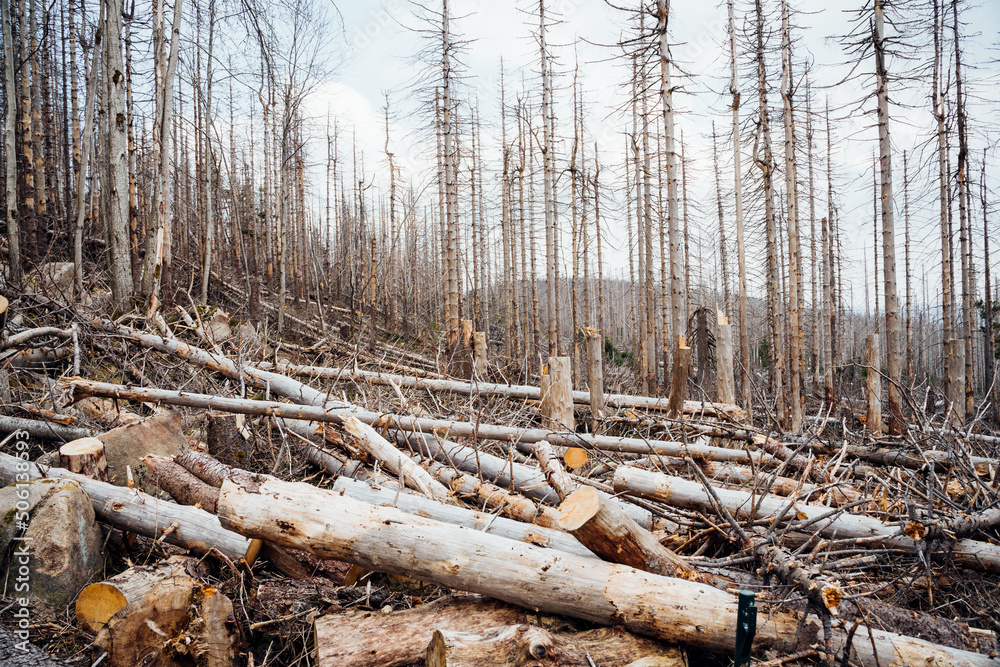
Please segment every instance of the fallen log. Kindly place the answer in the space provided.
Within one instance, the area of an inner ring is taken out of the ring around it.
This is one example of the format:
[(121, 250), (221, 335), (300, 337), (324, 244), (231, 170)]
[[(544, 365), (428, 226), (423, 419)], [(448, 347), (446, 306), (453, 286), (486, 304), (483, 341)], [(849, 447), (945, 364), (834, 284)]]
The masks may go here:
[(157, 539), (204, 555), (214, 549), (235, 561), (243, 559), (252, 564), (258, 553), (261, 542), (246, 538), (222, 527), (217, 517), (203, 510), (161, 500), (137, 490), (97, 481), (61, 468), (47, 468), (43, 474), (36, 465), (0, 452), (0, 480), (5, 484), (44, 477), (72, 479), (79, 483), (90, 498), (98, 520), (126, 531)]
[(459, 594), (446, 596), (416, 608), (394, 613), (375, 612), (356, 616), (330, 615), (317, 618), (314, 624), (317, 667), (402, 667), (422, 661), (435, 628), (477, 632), (501, 625), (527, 623), (529, 619), (526, 610), (499, 601), (474, 595)]
[[(475, 500), (476, 504), (500, 513), (504, 516), (516, 521), (551, 528), (558, 526), (559, 513), (551, 507), (537, 503), (522, 495), (483, 481), (474, 474), (467, 474), (436, 461), (424, 462), (431, 474), (458, 495), (471, 501)], [(414, 457), (420, 459), (419, 455), (414, 453)]]
[[(410, 515), (393, 508), (377, 507), (302, 483), (289, 483), (262, 475), (235, 475), (222, 483), (218, 508), (223, 525), (251, 536), (310, 551), (320, 557), (344, 560), (373, 571), (388, 571), (444, 586), (485, 594), (510, 603), (607, 625), (619, 624), (629, 630), (673, 642), (684, 643), (717, 652), (728, 652), (734, 646), (738, 603), (732, 595), (698, 583), (650, 574), (623, 566), (552, 551)], [(924, 641), (859, 626), (851, 648), (851, 659), (866, 667), (891, 663), (934, 664), (938, 667), (998, 664), (988, 656), (937, 646)], [(756, 634), (755, 648), (792, 652), (818, 642), (821, 630), (814, 618), (772, 608)], [(833, 628), (830, 643), (838, 653), (846, 646), (847, 634), (842, 628)]]
[(472, 530), (495, 534), (506, 538), (591, 558), (595, 555), (568, 533), (538, 525), (528, 524), (492, 514), (488, 514), (433, 501), (424, 497), (398, 491), (345, 477), (339, 477), (333, 485), (333, 490), (346, 496), (375, 505), (399, 508), (407, 513), (429, 518), (446, 523), (463, 526)]
[(426, 667), (479, 667), (483, 665), (507, 665), (542, 664), (563, 667), (589, 667), (596, 664), (606, 667), (686, 667), (686, 663), (678, 649), (664, 647), (616, 628), (603, 628), (579, 633), (553, 632), (534, 626), (523, 624), (493, 628), (482, 632), (435, 629), (426, 654)]
[(559, 509), (560, 515), (559, 526), (576, 537), (581, 543), (606, 561), (623, 564), (653, 573), (671, 577), (681, 577), (694, 581), (703, 581), (697, 570), (676, 553), (661, 545), (651, 533), (637, 524), (616, 504), (592, 487), (581, 486), (564, 500)]
[[(137, 387), (73, 379), (61, 380), (61, 386), (69, 390), (74, 400), (90, 396), (104, 396), (136, 401), (194, 407), (245, 414), (274, 416), (283, 419), (341, 423), (347, 413), (367, 424), (392, 430), (419, 433), (435, 433), (442, 437), (465, 437), (531, 444), (545, 440), (554, 445), (567, 446), (582, 446), (608, 452), (677, 456), (685, 454), (705, 459), (759, 464), (767, 456), (754, 452), (691, 443), (570, 433), (538, 428), (525, 428), (377, 413), (361, 409), (339, 401), (326, 401), (326, 395), (288, 378), (281, 382), (274, 380), (285, 376), (268, 373), (253, 381), (259, 386), (270, 386), (272, 391), (299, 403), (295, 406), (279, 402), (229, 398), (153, 388)], [(227, 367), (221, 370), (201, 361), (199, 356), (186, 357), (198, 365), (222, 372), (230, 377), (238, 378), (236, 371)]]
[[(286, 364), (260, 363), (259, 368), (309, 377), (370, 382), (388, 385), (391, 380), (401, 387), (464, 394), (487, 394), (503, 396), (514, 399), (541, 400), (541, 391), (539, 387), (530, 385), (514, 385), (419, 378), (339, 367), (321, 367)], [(605, 394), (605, 405), (617, 408), (634, 408), (661, 411), (668, 410), (667, 398), (618, 394)], [(742, 408), (736, 405), (705, 402), (691, 400), (683, 403), (684, 414), (697, 414), (709, 417), (723, 417), (739, 421), (743, 416)], [(592, 399), (589, 391), (572, 391), (573, 403), (589, 405)]]
[[(922, 547), (910, 537), (902, 533), (901, 527), (889, 525), (871, 517), (828, 510), (779, 496), (753, 494), (729, 489), (713, 489), (721, 505), (736, 518), (761, 519), (784, 515), (793, 518), (792, 529), (804, 523), (824, 537), (840, 539), (866, 538), (866, 544), (880, 544), (886, 547), (915, 551)], [(716, 507), (701, 483), (663, 474), (650, 472), (627, 466), (620, 466), (615, 470), (614, 483), (615, 491), (662, 502), (678, 507), (714, 512)], [(1000, 572), (1000, 546), (966, 539), (959, 539), (947, 545), (944, 550), (954, 562), (970, 569)]]
[(0, 415), (0, 432), (11, 433), (19, 430), (24, 431), (36, 439), (55, 440), (67, 442), (74, 440), (93, 436), (94, 432), (85, 428), (66, 426), (51, 422)]

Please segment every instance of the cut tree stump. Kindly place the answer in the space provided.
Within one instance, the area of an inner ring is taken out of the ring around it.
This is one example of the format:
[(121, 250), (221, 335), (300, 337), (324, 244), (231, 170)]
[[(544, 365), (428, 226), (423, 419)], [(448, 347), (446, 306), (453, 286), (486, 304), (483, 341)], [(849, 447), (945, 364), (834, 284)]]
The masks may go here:
[(717, 400), (721, 403), (733, 404), (736, 400), (734, 378), (734, 356), (732, 326), (725, 315), (721, 311), (716, 314), (718, 319), (716, 340), (717, 344)]
[(575, 431), (575, 422), (573, 408), (572, 365), (570, 356), (548, 358), (548, 372), (542, 376), (541, 397), (541, 410), (543, 418), (543, 426), (557, 430)]
[(560, 514), (559, 527), (575, 536), (580, 542), (604, 560), (671, 577), (681, 577), (694, 581), (702, 581), (700, 574), (680, 556), (664, 546), (648, 531), (637, 524), (619, 507), (593, 487), (583, 485), (566, 498), (559, 508)]
[(129, 604), (138, 601), (157, 585), (172, 577), (190, 577), (189, 569), (194, 567), (196, 560), (181, 556), (173, 556), (152, 566), (135, 566), (102, 582), (90, 584), (82, 590), (76, 601), (76, 616), (78, 624), (95, 634), (101, 630), (112, 616)]
[(238, 632), (232, 603), (225, 595), (187, 575), (177, 572), (158, 583), (110, 617), (95, 639), (95, 644), (108, 652), (108, 667), (134, 667), (138, 665), (156, 665), (165, 667), (231, 667), (238, 664), (237, 651)]
[(105, 455), (105, 445), (100, 439), (88, 437), (71, 441), (60, 447), (59, 452), (59, 463), (68, 470), (99, 481), (108, 482), (108, 467)]
[(865, 341), (866, 367), (865, 389), (866, 403), (866, 414), (865, 431), (874, 438), (881, 437), (882, 433), (880, 354), (879, 334), (867, 334)]
[(473, 333), (472, 343), (473, 345), (473, 364), (474, 378), (478, 380), (485, 380), (488, 376), (488, 346), (486, 334), (485, 332), (478, 331)]
[(552, 632), (536, 626), (522, 624), (499, 627), (480, 632), (472, 632), (464, 630), (435, 629), (426, 654), (426, 667), (480, 667), (484, 665), (531, 665), (535, 667), (590, 667), (595, 664), (604, 667), (687, 667), (679, 649), (665, 646), (654, 641), (638, 637), (618, 628), (602, 628), (579, 633), (565, 632)]
[(588, 383), (592, 419), (595, 423), (604, 417), (605, 402), (603, 368), (604, 344), (601, 332), (593, 329), (587, 329)]
[(667, 406), (667, 417), (678, 419), (684, 415), (684, 409), (687, 381), (692, 359), (692, 349), (686, 345), (686, 341), (683, 336), (679, 336), (674, 352), (670, 391)]

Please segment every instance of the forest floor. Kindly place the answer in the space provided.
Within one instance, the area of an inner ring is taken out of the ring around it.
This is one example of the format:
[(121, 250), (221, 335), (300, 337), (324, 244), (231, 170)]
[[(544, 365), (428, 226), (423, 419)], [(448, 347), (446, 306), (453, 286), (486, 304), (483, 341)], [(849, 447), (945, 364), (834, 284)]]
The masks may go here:
[[(83, 307), (42, 288), (37, 292), (2, 289), (10, 303), (3, 342), (2, 414), (33, 423), (28, 458), (56, 466), (58, 447), (77, 436), (100, 435), (169, 410), (186, 445), (228, 467), (351, 496), (347, 476), (392, 497), (379, 502), (409, 511), (428, 536), (439, 526), (399, 500), (422, 489), (425, 501), (467, 510), (473, 535), (533, 519), (540, 528), (512, 552), (524, 559), (559, 548), (545, 543), (555, 531), (588, 555), (593, 536), (566, 527), (570, 495), (588, 486), (635, 520), (628, 529), (605, 530), (600, 539), (631, 546), (624, 533), (638, 530), (636, 554), (619, 556), (620, 563), (678, 577), (684, 584), (711, 591), (691, 608), (670, 596), (643, 601), (652, 620), (622, 609), (607, 620), (654, 641), (628, 636), (627, 659), (611, 650), (601, 661), (587, 642), (600, 626), (601, 591), (587, 588), (595, 574), (580, 573), (577, 614), (541, 583), (424, 576), (419, 554), (357, 554), (358, 544), (323, 546), (315, 534), (276, 540), (261, 533), (265, 545), (253, 562), (169, 543), (177, 525), (147, 535), (102, 523), (104, 560), (92, 583), (181, 555), (197, 559), (188, 569), (203, 591), (218, 591), (233, 604), (228, 626), (231, 658), (179, 654), (172, 630), (163, 625), (148, 643), (162, 664), (328, 665), (493, 664), (499, 655), (512, 664), (671, 665), (732, 664), (738, 590), (756, 592), (759, 628), (751, 665), (901, 664), (924, 651), (944, 651), (934, 664), (993, 664), (1000, 630), (1000, 480), (998, 440), (979, 422), (955, 431), (943, 427), (943, 415), (913, 414), (905, 436), (865, 435), (859, 389), (842, 386), (843, 402), (832, 410), (809, 394), (810, 421), (799, 436), (768, 430), (759, 416), (751, 421), (705, 407), (670, 420), (662, 409), (610, 404), (598, 418), (578, 403), (575, 429), (550, 429), (547, 449), (526, 437), (544, 426), (539, 401), (472, 388), (461, 393), (422, 386), (420, 380), (452, 380), (437, 338), (405, 339), (380, 327), (371, 346), (370, 321), (338, 309), (290, 305), (284, 336), (275, 336), (273, 316), (256, 328), (245, 322), (247, 299), (238, 289), (214, 282), (212, 307), (173, 309), (152, 323), (131, 315), (111, 322), (98, 299)], [(30, 642), (74, 665), (125, 664), (119, 649), (80, 624), (76, 602), (58, 606), (31, 601)], [(337, 418), (320, 423), (291, 419), (253, 401), (318, 404), (246, 368), (275, 373), (338, 401), (379, 416), (363, 434)], [(82, 381), (246, 401), (244, 413), (105, 393)], [(443, 420), (505, 429), (502, 437), (471, 437), (442, 425), (423, 432), (442, 447), (434, 451), (400, 425), (407, 419)], [(494, 624), (487, 601), (454, 595), (465, 590), (513, 602), (529, 597), (528, 611)], [(19, 611), (11, 564), (0, 608), (0, 623), (16, 631)], [(635, 394), (628, 368), (605, 365), (606, 392)], [(536, 641), (484, 631), (495, 627), (535, 629), (546, 637), (539, 655)], [(464, 604), (460, 628), (434, 619), (434, 610)], [(414, 632), (378, 633), (364, 623), (391, 618)], [(196, 505), (161, 476), (160, 497)], [(202, 478), (222, 516), (228, 490)], [(683, 619), (703, 612), (712, 620), (695, 632), (683, 628)], [(112, 484), (132, 486), (117, 466), (108, 450)], [(504, 383), (510, 376), (493, 361), (485, 381)], [(333, 369), (333, 377), (312, 377), (292, 365)], [(679, 554), (683, 565), (663, 566), (659, 548)], [(384, 572), (358, 563), (401, 558)], [(441, 638), (437, 658), (425, 651), (437, 627)], [(671, 492), (642, 491), (643, 475)], [(899, 648), (899, 654), (878, 656), (878, 640)], [(507, 565), (472, 548), (465, 557)], [(393, 453), (372, 447), (369, 438), (392, 444)], [(609, 647), (625, 640), (617, 635), (594, 644)], [(648, 575), (643, 586), (660, 586), (664, 577)], [(226, 367), (202, 362), (192, 348)], [(447, 487), (446, 500), (426, 490)], [(234, 518), (222, 523), (241, 533)], [(415, 648), (402, 639), (420, 635)], [(692, 380), (689, 396), (702, 396)], [(428, 615), (399, 615), (424, 608)], [(12, 454), (10, 437), (0, 450)]]

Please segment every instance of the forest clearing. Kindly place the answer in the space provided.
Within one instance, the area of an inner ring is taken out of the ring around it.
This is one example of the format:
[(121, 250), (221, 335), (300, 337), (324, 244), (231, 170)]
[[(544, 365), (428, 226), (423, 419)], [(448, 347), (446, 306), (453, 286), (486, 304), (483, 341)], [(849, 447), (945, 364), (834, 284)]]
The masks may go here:
[(0, 252), (0, 666), (328, 667), (525, 665), (590, 667), (1000, 665), (1000, 318), (996, 213), (997, 13), (956, 0), (858, 0), (837, 14), (805, 0), (727, 0), (717, 5), (526, 0), (511, 7), (466, 1), (325, 4), (314, 0), (155, 0), (143, 6), (118, 0), (2, 0), (4, 226)]

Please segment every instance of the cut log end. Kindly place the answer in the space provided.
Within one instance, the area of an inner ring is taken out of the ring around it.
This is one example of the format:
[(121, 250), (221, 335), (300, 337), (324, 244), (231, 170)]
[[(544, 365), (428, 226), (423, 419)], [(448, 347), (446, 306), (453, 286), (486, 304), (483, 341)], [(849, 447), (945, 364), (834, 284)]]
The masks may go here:
[(578, 447), (570, 447), (564, 452), (563, 459), (567, 467), (574, 469), (581, 468), (588, 462), (588, 454), (586, 450)]
[(108, 466), (105, 451), (105, 445), (101, 440), (91, 437), (86, 437), (69, 442), (60, 447), (60, 462), (69, 470), (100, 481), (108, 481)]
[(570, 532), (581, 528), (599, 512), (601, 503), (599, 495), (593, 487), (587, 486), (582, 486), (566, 498), (559, 508), (560, 515), (559, 524), (560, 528)]
[(78, 623), (91, 632), (96, 634), (108, 621), (112, 616), (126, 606), (128, 602), (124, 594), (111, 584), (101, 582), (86, 586), (78, 597), (76, 605), (76, 614)]

